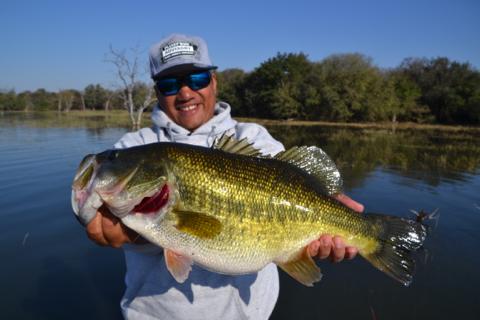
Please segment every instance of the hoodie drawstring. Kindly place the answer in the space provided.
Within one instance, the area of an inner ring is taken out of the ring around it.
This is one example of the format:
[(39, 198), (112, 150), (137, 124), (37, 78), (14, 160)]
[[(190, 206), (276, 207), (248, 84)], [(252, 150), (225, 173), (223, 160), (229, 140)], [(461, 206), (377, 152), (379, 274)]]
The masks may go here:
[[(213, 133), (216, 128), (216, 126), (212, 126), (212, 129), (210, 133), (207, 138), (207, 146), (210, 148), (213, 144), (214, 138)], [(212, 138), (212, 142), (210, 145), (209, 140), (211, 136), (213, 136)]]
[(169, 135), (171, 139), (171, 142), (175, 142), (172, 131), (171, 127), (171, 123), (169, 121), (167, 124), (167, 130)]
[[(216, 126), (212, 126), (209, 134), (206, 139), (207, 145), (209, 148), (212, 146), (215, 139), (214, 130), (215, 132)], [(167, 132), (170, 137), (170, 141), (175, 143), (176, 142), (174, 137), (171, 125), (171, 122), (167, 122), (166, 127)], [(159, 143), (161, 139), (160, 136), (160, 129), (158, 132), (158, 137)], [(190, 132), (190, 134), (188, 135), (190, 135), (194, 132)], [(210, 138), (212, 138), (211, 142), (210, 143)]]

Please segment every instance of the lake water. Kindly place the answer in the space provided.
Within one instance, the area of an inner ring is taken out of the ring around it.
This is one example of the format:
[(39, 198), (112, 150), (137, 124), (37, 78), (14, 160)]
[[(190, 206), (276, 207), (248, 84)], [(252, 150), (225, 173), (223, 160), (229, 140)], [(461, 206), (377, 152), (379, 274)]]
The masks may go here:
[[(125, 266), (122, 249), (98, 247), (86, 237), (84, 228), (74, 218), (70, 205), (70, 186), (77, 167), (84, 155), (105, 150), (129, 130), (124, 128), (104, 129), (45, 127), (30, 126), (18, 121), (13, 125), (7, 116), (0, 119), (0, 226), (1, 256), (0, 307), (2, 319), (121, 319), (119, 302), (125, 288), (124, 281)], [(410, 210), (432, 212), (437, 209), (441, 219), (424, 222), (432, 228), (421, 252), (415, 254), (417, 270), (412, 284), (407, 288), (378, 271), (361, 257), (335, 264), (322, 261), (318, 263), (325, 277), (312, 288), (303, 286), (281, 271), (281, 296), (270, 319), (480, 319), (480, 258), (478, 246), (480, 242), (480, 169), (476, 161), (473, 170), (430, 169), (426, 173), (414, 165), (403, 167), (397, 163), (387, 164), (381, 162), (365, 163), (362, 170), (353, 164), (354, 160), (342, 158), (342, 170), (347, 194), (364, 205), (367, 211), (414, 218)], [(339, 132), (319, 127), (295, 128), (293, 133), (277, 127), (271, 127), (272, 134), (287, 144), (313, 142), (335, 154), (334, 159), (340, 159), (341, 153), (334, 148), (335, 141), (329, 141), (328, 137)], [(461, 142), (443, 142), (436, 149)], [(390, 136), (389, 133), (374, 132), (369, 134)], [(287, 140), (292, 136), (300, 137), (294, 141)], [(308, 136), (301, 136), (300, 132), (307, 132)]]

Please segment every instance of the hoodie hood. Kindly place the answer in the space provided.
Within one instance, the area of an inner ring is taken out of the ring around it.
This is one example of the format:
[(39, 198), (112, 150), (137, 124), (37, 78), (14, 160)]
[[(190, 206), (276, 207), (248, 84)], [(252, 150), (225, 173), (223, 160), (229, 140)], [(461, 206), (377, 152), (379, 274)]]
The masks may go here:
[(217, 135), (220, 136), (224, 133), (231, 134), (235, 133), (235, 125), (238, 123), (230, 117), (231, 108), (226, 102), (216, 102), (214, 113), (214, 117), (193, 132), (192, 132), (174, 123), (162, 110), (157, 103), (152, 113), (151, 119), (158, 126), (159, 141), (166, 141), (160, 138), (163, 136), (169, 141), (180, 143), (186, 143), (210, 147), (214, 139)]

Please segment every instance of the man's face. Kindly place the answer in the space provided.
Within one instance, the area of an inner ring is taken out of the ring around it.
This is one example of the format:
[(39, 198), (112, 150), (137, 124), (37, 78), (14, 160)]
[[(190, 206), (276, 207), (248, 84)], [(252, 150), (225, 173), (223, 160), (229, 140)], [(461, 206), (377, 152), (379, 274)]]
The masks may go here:
[[(194, 131), (208, 121), (213, 117), (216, 100), (216, 80), (215, 75), (213, 72), (210, 84), (205, 88), (197, 90), (192, 90), (184, 83), (177, 94), (166, 96), (162, 95), (156, 88), (156, 94), (161, 108), (170, 119), (174, 122), (187, 130)], [(182, 77), (192, 73), (180, 73), (171, 75), (171, 77)]]

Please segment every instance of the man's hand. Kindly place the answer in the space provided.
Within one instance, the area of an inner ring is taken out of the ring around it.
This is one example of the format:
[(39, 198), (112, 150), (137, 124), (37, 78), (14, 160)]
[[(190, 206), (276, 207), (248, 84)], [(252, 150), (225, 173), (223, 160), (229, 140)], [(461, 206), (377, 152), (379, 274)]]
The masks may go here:
[(147, 241), (141, 237), (134, 231), (125, 226), (118, 217), (114, 215), (106, 208), (102, 205), (98, 210), (95, 216), (87, 226), (86, 230), (88, 237), (98, 245), (103, 246), (109, 246), (117, 248), (121, 247), (123, 244), (135, 242), (136, 244), (147, 243)]
[[(339, 262), (344, 259), (353, 259), (357, 253), (357, 249), (353, 247), (345, 247), (344, 240), (340, 237), (336, 237), (332, 238), (330, 235), (326, 234), (321, 236), (319, 240), (313, 241), (309, 246), (309, 252), (312, 257), (316, 259), (320, 260), (328, 258), (329, 262), (335, 263)], [(342, 195), (336, 198), (336, 199), (349, 207), (355, 211), (362, 212), (364, 208), (364, 206), (356, 202), (346, 195), (342, 194)]]

